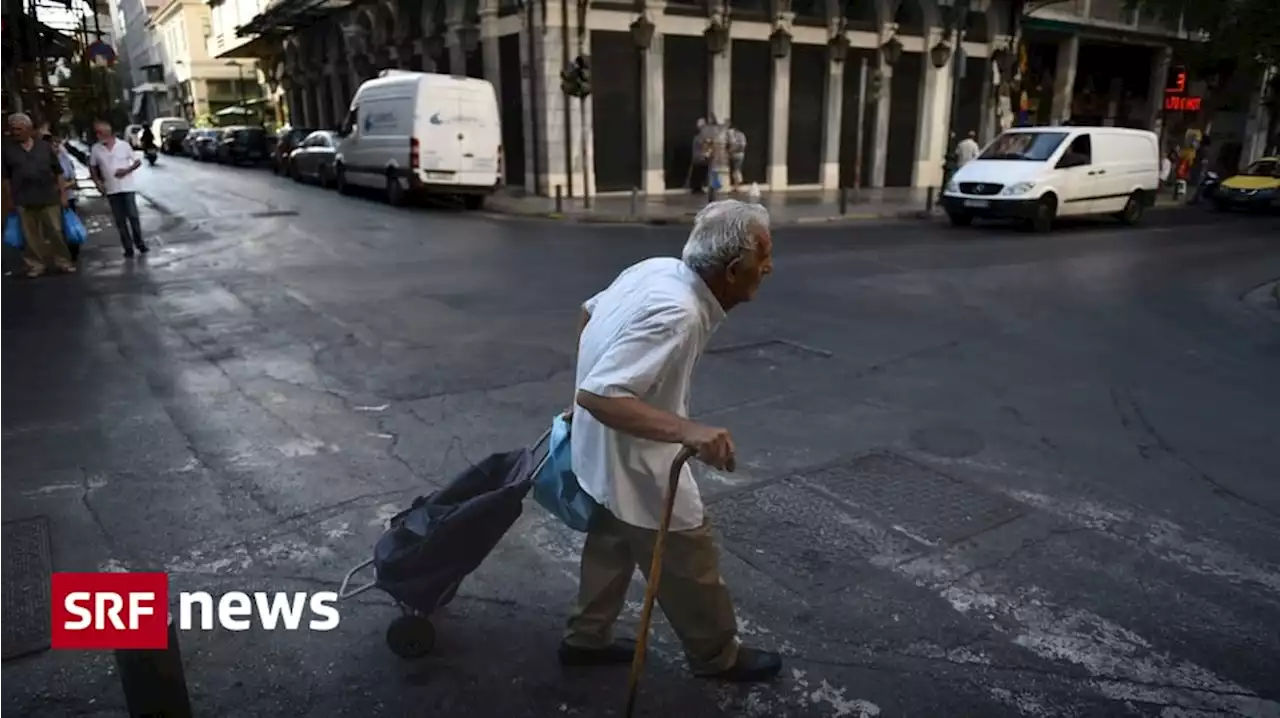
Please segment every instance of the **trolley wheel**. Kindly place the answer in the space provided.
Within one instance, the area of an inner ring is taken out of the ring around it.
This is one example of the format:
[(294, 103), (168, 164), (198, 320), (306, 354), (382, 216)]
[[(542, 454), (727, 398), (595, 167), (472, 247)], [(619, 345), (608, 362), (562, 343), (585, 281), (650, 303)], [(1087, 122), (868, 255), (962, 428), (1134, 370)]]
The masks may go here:
[(448, 588), (441, 596), (438, 602), (438, 606), (442, 607), (446, 606), (455, 598), (460, 587), (461, 581), (459, 581)]
[(390, 650), (402, 659), (411, 660), (427, 655), (434, 647), (436, 637), (434, 627), (427, 617), (412, 615), (405, 615), (397, 618), (390, 624), (386, 632), (386, 641)]

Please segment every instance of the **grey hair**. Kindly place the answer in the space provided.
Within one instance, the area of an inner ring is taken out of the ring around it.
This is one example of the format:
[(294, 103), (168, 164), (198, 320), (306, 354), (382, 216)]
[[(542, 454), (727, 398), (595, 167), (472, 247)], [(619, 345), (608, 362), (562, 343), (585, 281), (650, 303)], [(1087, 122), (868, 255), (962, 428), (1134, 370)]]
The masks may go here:
[(756, 250), (757, 236), (752, 227), (767, 231), (770, 226), (769, 211), (762, 205), (727, 199), (708, 204), (695, 216), (693, 228), (683, 250), (682, 259), (685, 264), (700, 274), (713, 273), (723, 270), (734, 260)]
[(12, 113), (8, 119), (8, 123), (13, 126), (20, 126), (33, 127), (33, 121), (31, 117), (24, 113)]

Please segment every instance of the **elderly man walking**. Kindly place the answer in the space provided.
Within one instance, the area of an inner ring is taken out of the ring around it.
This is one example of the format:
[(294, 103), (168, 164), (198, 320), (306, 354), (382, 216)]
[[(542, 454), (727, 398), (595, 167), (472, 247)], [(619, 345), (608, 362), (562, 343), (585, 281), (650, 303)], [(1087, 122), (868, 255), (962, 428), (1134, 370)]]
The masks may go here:
[(132, 148), (125, 142), (117, 140), (110, 124), (100, 120), (94, 126), (97, 141), (90, 150), (89, 165), (93, 179), (99, 191), (107, 197), (124, 252), (124, 258), (133, 258), (135, 246), (139, 252), (146, 254), (150, 249), (142, 238), (133, 174), (143, 163), (134, 156)]
[[(772, 268), (769, 212), (759, 205), (727, 200), (708, 204), (697, 216), (681, 258), (651, 258), (624, 270), (610, 286), (583, 304), (572, 425), (572, 462), (583, 489), (600, 504), (588, 532), (582, 556), (579, 596), (558, 655), (564, 665), (604, 665), (630, 662), (635, 643), (613, 640), (612, 628), (622, 608), (637, 564), (647, 572), (663, 508), (663, 494), (670, 468), (682, 445), (695, 449), (700, 460), (721, 470), (730, 466), (735, 454), (729, 431), (689, 420), (688, 399), (694, 365), (729, 310), (751, 299)], [(740, 646), (734, 609), (718, 565), (718, 556), (695, 481), (687, 466), (679, 482), (657, 601), (683, 644), (690, 670), (697, 675), (735, 681), (762, 681), (776, 676), (782, 666), (778, 654)]]
[(76, 271), (64, 239), (62, 229), (62, 208), (67, 206), (67, 187), (57, 155), (49, 143), (35, 136), (32, 118), (20, 112), (9, 116), (10, 138), (5, 138), (3, 150), (3, 202), (6, 215), (13, 206), (17, 209), (24, 239), (24, 260), (27, 276), (33, 278), (43, 275), (51, 266), (62, 272), (72, 273)]

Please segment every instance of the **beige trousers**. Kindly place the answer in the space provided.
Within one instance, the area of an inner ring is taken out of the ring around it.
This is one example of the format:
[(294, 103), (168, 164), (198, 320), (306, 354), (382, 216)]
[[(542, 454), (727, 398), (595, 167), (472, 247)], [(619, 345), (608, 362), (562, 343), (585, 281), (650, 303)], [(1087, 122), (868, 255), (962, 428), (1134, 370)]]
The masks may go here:
[[(713, 673), (727, 669), (736, 662), (739, 644), (736, 617), (729, 593), (720, 573), (717, 550), (707, 521), (701, 527), (688, 531), (670, 532), (667, 536), (657, 602), (683, 645), (690, 668), (696, 673)], [(598, 510), (588, 533), (582, 556), (579, 596), (565, 635), (566, 644), (584, 648), (601, 648), (612, 643), (612, 628), (624, 604), (637, 564), (648, 578), (656, 532), (624, 523), (603, 508)]]
[(23, 259), (29, 271), (38, 272), (51, 268), (64, 269), (72, 264), (69, 252), (62, 233), (62, 209), (60, 205), (18, 207), (18, 211), (24, 240)]

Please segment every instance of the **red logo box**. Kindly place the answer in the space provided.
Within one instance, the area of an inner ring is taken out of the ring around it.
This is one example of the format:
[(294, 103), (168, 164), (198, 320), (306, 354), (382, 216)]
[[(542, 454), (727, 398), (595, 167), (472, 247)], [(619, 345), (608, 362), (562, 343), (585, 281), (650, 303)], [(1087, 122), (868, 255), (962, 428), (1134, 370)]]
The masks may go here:
[(52, 578), (52, 649), (165, 649), (168, 642), (168, 578), (166, 573), (53, 573)]

